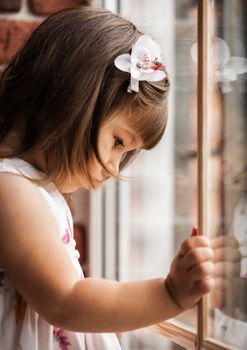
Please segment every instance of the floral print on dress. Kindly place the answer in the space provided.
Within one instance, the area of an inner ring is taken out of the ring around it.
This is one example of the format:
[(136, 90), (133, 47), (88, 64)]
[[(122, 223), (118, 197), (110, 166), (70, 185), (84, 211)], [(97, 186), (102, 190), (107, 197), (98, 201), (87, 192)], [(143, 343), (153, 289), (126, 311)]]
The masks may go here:
[(65, 234), (63, 235), (62, 240), (64, 244), (68, 244), (70, 241), (70, 236), (68, 228), (65, 229)]
[(56, 327), (54, 327), (53, 332), (54, 339), (59, 343), (59, 346), (61, 350), (68, 350), (68, 347), (72, 344), (68, 341), (68, 337), (64, 335), (64, 330)]
[(64, 244), (68, 244), (70, 241), (70, 237), (72, 237), (72, 232), (70, 224), (68, 217), (65, 218), (67, 218), (67, 222), (68, 226), (65, 230), (65, 234), (63, 235), (62, 240)]

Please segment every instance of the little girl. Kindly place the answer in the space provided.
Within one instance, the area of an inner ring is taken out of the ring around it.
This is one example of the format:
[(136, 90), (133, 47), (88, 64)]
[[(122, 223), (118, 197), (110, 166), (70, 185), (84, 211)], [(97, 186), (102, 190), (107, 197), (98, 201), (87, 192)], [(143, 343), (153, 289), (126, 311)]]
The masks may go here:
[(128, 331), (153, 324), (175, 316), (196, 304), (202, 295), (212, 288), (212, 251), (206, 238), (193, 236), (184, 241), (177, 256), (173, 260), (168, 276), (154, 279), (121, 283), (114, 281), (84, 277), (80, 267), (73, 237), (71, 214), (62, 194), (70, 193), (81, 187), (89, 189), (98, 187), (109, 177), (118, 178), (118, 172), (142, 149), (150, 149), (156, 145), (164, 133), (166, 122), (169, 82), (158, 44), (149, 37), (138, 31), (132, 23), (106, 10), (85, 7), (60, 12), (45, 20), (32, 34), (26, 44), (2, 73), (0, 95), (0, 157), (0, 343), (3, 350), (49, 350), (53, 349), (74, 350), (116, 350), (121, 348), (114, 332)]

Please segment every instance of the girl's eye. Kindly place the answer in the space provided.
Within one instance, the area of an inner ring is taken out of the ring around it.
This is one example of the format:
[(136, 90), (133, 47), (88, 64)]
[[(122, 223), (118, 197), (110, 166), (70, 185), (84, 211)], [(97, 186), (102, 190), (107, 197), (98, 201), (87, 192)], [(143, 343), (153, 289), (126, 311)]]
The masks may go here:
[(124, 143), (123, 143), (122, 139), (118, 138), (119, 137), (114, 137), (114, 145), (115, 147), (120, 146), (124, 147)]

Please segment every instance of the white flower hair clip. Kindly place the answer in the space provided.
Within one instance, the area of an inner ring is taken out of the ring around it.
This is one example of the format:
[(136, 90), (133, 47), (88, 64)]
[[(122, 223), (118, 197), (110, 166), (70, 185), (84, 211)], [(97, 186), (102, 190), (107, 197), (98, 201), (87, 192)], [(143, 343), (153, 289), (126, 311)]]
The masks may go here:
[(130, 84), (128, 87), (127, 91), (130, 92), (134, 91), (137, 92), (139, 91), (139, 81), (160, 81), (166, 77), (166, 73), (161, 69), (165, 67), (164, 66), (161, 56), (161, 51), (160, 46), (147, 35), (141, 35), (138, 39), (134, 45), (133, 45), (131, 54), (122, 54), (116, 57), (114, 63), (117, 68), (122, 71), (130, 73)]

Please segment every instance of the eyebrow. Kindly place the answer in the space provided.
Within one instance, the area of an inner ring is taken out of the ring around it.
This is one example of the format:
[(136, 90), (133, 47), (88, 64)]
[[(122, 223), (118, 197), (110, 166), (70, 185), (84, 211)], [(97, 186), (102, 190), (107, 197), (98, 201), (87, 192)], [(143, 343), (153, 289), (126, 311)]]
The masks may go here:
[(136, 143), (136, 138), (134, 134), (127, 129), (123, 128), (124, 127), (119, 127), (120, 131), (122, 131), (128, 134), (131, 140), (130, 143)]

